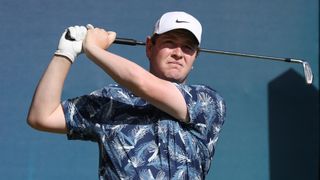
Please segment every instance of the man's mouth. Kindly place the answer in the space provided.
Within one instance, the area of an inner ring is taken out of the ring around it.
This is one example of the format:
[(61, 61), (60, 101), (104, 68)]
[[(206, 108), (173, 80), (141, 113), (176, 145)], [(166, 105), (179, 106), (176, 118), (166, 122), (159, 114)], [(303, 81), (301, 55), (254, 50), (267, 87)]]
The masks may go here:
[(172, 64), (177, 65), (182, 67), (184, 66), (180, 63), (176, 61), (172, 61), (174, 62), (168, 62), (168, 64)]

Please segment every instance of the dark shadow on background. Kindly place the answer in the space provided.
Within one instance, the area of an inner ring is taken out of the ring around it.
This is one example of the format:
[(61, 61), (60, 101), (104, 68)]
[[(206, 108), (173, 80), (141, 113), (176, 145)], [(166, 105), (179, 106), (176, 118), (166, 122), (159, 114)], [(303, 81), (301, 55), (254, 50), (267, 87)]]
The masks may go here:
[(304, 78), (292, 69), (287, 71), (287, 72), (270, 82), (268, 86), (269, 110), (269, 136), (270, 180), (318, 180), (319, 176), (319, 91), (313, 86), (306, 85)]

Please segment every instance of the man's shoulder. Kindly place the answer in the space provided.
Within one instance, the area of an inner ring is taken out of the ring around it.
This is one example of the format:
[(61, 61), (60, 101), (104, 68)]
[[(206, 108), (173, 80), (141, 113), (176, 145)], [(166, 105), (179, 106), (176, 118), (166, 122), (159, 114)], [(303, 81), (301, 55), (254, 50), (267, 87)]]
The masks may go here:
[(128, 92), (128, 90), (127, 89), (123, 87), (118, 84), (108, 84), (101, 88), (95, 90), (90, 93), (90, 95), (100, 96), (104, 96), (111, 93), (113, 94), (114, 93)]
[(90, 96), (95, 96), (96, 98), (107, 99), (111, 99), (112, 101), (116, 101), (122, 103), (133, 105), (141, 105), (141, 106), (149, 104), (146, 101), (132, 93), (131, 91), (124, 87), (118, 84), (109, 84), (101, 88), (90, 93)]
[(177, 84), (177, 87), (182, 90), (188, 92), (197, 92), (195, 93), (202, 92), (207, 92), (217, 94), (217, 91), (209, 86), (204, 84)]
[(211, 98), (220, 101), (224, 101), (223, 98), (218, 91), (217, 91), (209, 86), (204, 84), (177, 84), (177, 86), (185, 98), (187, 98), (189, 97), (190, 99), (197, 100), (205, 98)]

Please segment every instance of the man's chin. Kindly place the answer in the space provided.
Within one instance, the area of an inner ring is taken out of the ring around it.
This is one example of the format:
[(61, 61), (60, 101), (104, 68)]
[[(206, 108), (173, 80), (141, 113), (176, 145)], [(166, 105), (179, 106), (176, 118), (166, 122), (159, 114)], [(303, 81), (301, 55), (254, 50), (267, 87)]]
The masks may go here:
[(187, 77), (182, 78), (184, 77), (173, 77), (171, 76), (170, 78), (170, 76), (166, 78), (166, 80), (180, 84), (184, 84), (186, 81)]

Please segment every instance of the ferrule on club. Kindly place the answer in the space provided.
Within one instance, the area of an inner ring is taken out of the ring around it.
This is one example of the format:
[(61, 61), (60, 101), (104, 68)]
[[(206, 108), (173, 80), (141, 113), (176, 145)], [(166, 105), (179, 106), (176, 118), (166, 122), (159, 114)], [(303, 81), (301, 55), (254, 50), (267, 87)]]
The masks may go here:
[(305, 61), (302, 60), (290, 58), (288, 58), (289, 62), (298, 63), (304, 64), (302, 63)]

